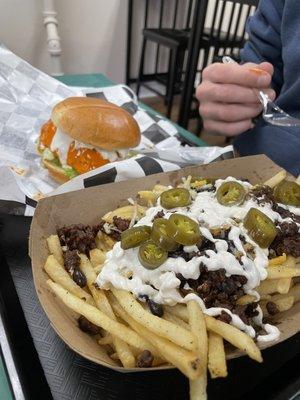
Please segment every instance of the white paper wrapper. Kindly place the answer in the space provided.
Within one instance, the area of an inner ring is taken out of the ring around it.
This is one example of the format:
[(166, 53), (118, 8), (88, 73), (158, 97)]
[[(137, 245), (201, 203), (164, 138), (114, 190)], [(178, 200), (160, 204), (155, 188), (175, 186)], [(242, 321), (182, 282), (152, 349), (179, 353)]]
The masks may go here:
[[(89, 88), (70, 88), (33, 67), (4, 47), (0, 45), (0, 182), (1, 186), (0, 197), (0, 213), (32, 216), (37, 202), (41, 197), (101, 184), (135, 178), (155, 173), (179, 169), (186, 165), (206, 163), (220, 159), (233, 157), (232, 145), (225, 148), (213, 147), (192, 147), (182, 146), (176, 127), (167, 120), (158, 115), (146, 112), (139, 107), (137, 99), (131, 89), (123, 85), (118, 85), (101, 89)], [(142, 137), (140, 145), (136, 148), (137, 156), (133, 158), (109, 164), (80, 176), (65, 184), (60, 186), (48, 175), (48, 171), (41, 167), (40, 158), (36, 151), (36, 145), (41, 126), (50, 118), (51, 110), (56, 103), (70, 96), (80, 96), (87, 92), (92, 96), (107, 100), (120, 106), (132, 114), (140, 126)]]

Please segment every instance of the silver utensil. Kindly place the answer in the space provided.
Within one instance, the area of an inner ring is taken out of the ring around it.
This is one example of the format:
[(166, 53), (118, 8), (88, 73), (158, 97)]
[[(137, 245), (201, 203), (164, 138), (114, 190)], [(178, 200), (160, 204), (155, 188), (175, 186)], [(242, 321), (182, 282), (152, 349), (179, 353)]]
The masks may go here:
[[(269, 98), (263, 91), (258, 91), (260, 101), (263, 106), (263, 117), (265, 121), (273, 125), (280, 126), (300, 126), (300, 120), (291, 116), (280, 108), (273, 102)], [(237, 63), (232, 58), (228, 56), (221, 57), (224, 64), (233, 63)]]

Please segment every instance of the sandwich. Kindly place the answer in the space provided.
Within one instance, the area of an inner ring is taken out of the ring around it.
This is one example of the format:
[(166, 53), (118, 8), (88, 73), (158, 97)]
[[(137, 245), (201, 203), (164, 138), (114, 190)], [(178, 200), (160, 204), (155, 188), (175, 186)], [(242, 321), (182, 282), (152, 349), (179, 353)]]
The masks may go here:
[(56, 181), (63, 183), (76, 176), (90, 171), (111, 162), (126, 158), (130, 149), (136, 147), (140, 142), (141, 136), (139, 126), (132, 116), (126, 110), (106, 101), (90, 97), (70, 97), (57, 104), (52, 110), (51, 119), (42, 126), (37, 149), (42, 159), (42, 163)]

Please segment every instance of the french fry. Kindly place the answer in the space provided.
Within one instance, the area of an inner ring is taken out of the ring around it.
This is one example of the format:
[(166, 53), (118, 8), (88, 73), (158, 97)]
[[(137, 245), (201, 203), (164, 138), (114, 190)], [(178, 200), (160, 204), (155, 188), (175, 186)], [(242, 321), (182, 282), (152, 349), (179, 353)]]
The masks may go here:
[(159, 356), (159, 355), (150, 343), (137, 334), (134, 330), (117, 321), (111, 319), (97, 308), (87, 303), (66, 290), (62, 287), (49, 279), (47, 282), (48, 285), (60, 300), (68, 307), (75, 312), (82, 315), (91, 322), (113, 335), (124, 341), (130, 345), (135, 347), (141, 351), (148, 349), (155, 355)]
[(292, 279), (290, 278), (283, 278), (278, 280), (278, 288), (277, 286), (278, 293), (283, 294), (287, 294), (289, 291), (292, 283)]
[(208, 329), (218, 334), (223, 337), (223, 338), (234, 346), (241, 350), (246, 352), (250, 358), (254, 359), (258, 362), (262, 362), (262, 357), (260, 351), (250, 336), (231, 325), (218, 320), (210, 316), (205, 315), (206, 323)]
[(262, 299), (264, 295), (265, 296), (274, 293), (278, 292), (282, 294), (286, 293), (289, 291), (291, 284), (291, 278), (283, 278), (279, 279), (267, 279), (261, 282), (258, 288), (256, 288), (257, 291), (260, 295)]
[(110, 237), (106, 234), (100, 231), (99, 231), (95, 239), (96, 247), (102, 251), (106, 252), (112, 249), (115, 243), (115, 241)]
[(112, 306), (118, 315), (124, 320), (137, 332), (147, 339), (168, 362), (172, 364), (176, 367), (185, 375), (190, 379), (196, 379), (200, 374), (200, 362), (196, 355), (153, 333), (135, 321), (132, 316), (128, 314), (120, 304), (110, 296), (110, 302)]
[(130, 314), (133, 319), (154, 333), (167, 339), (188, 350), (195, 350), (195, 341), (193, 335), (188, 331), (183, 328), (163, 319), (156, 316), (145, 310), (135, 299), (132, 294), (123, 290), (112, 288), (111, 290), (114, 295), (117, 299), (120, 304), (128, 314)]
[(208, 344), (206, 324), (204, 315), (200, 307), (197, 302), (193, 301), (189, 301), (187, 305), (188, 312), (189, 318), (189, 323), (192, 334), (195, 336), (196, 342), (196, 346), (197, 354), (200, 360), (203, 367), (203, 371), (206, 371), (207, 362)]
[(203, 400), (207, 399), (206, 387), (207, 385), (207, 368), (208, 346), (207, 332), (205, 318), (203, 313), (199, 305), (194, 301), (189, 301), (187, 305), (188, 312), (189, 316), (189, 322), (191, 330), (195, 337), (197, 346), (197, 354), (201, 362), (202, 373), (200, 377), (195, 380), (190, 380), (190, 400)]
[(190, 400), (203, 400), (207, 399), (207, 394), (206, 390), (207, 382), (207, 372), (205, 371), (201, 376), (196, 379), (192, 380), (189, 380), (190, 396)]
[(100, 264), (95, 267), (94, 268), (95, 273), (98, 275), (101, 271), (103, 267), (103, 266), (104, 265)]
[(106, 256), (106, 252), (99, 250), (101, 249), (96, 248), (91, 250), (90, 250), (89, 254), (91, 263), (95, 269), (100, 263), (101, 265), (105, 262)]
[(294, 298), (295, 303), (300, 301), (300, 283), (298, 283), (289, 290), (289, 294), (293, 296)]
[(268, 266), (269, 264), (269, 266), (280, 265), (285, 262), (287, 258), (285, 253), (282, 254), (282, 255), (269, 260)]
[(164, 308), (171, 314), (176, 316), (186, 322), (189, 320), (187, 308), (185, 305), (179, 304), (177, 304), (173, 306), (165, 306)]
[[(88, 286), (91, 292), (95, 302), (100, 311), (104, 313), (113, 320), (117, 320), (112, 309), (103, 291), (95, 287), (94, 283), (96, 279), (96, 274), (89, 260), (86, 255), (80, 254), (80, 265), (81, 269), (85, 275), (87, 280)], [(113, 336), (112, 342), (114, 345), (115, 349), (122, 364), (125, 368), (131, 368), (135, 366), (135, 360), (134, 356), (129, 347), (127, 343), (119, 338)]]
[(110, 355), (110, 358), (113, 360), (117, 360), (115, 361), (119, 360), (119, 356), (118, 353), (114, 353)]
[[(279, 312), (283, 312), (288, 310), (293, 306), (294, 302), (294, 296), (289, 294), (285, 294), (287, 295), (278, 295), (272, 296), (270, 300), (269, 301), (273, 302), (277, 307)], [(267, 305), (268, 301), (262, 301), (260, 304), (264, 315), (267, 315), (268, 313), (266, 305)]]
[(190, 327), (187, 322), (186, 322), (179, 318), (175, 315), (170, 313), (171, 312), (165, 311), (164, 312), (163, 318), (168, 321), (178, 325), (187, 330), (190, 330)]
[(152, 191), (146, 190), (144, 191), (140, 191), (139, 190), (138, 195), (141, 200), (144, 200), (148, 207), (150, 207), (154, 205), (156, 201), (158, 196)]
[(113, 343), (113, 339), (111, 334), (108, 334), (103, 337), (97, 340), (98, 344), (103, 346), (106, 345), (111, 345)]
[[(123, 219), (127, 219), (131, 220), (132, 217), (135, 211), (135, 206), (131, 205), (129, 205), (121, 207), (109, 212), (102, 217), (103, 220), (109, 223), (112, 223), (115, 216)], [(142, 206), (138, 205), (137, 208), (137, 213), (138, 213), (137, 217), (140, 218), (144, 216), (145, 214), (146, 208)]]
[(246, 295), (245, 295), (239, 298), (236, 303), (239, 305), (246, 305), (252, 303), (256, 300), (256, 297), (248, 294)]
[(81, 299), (86, 301), (91, 304), (94, 304), (93, 300), (90, 294), (89, 294), (83, 289), (75, 283), (71, 277), (61, 264), (59, 264), (58, 260), (51, 253), (48, 257), (44, 266), (45, 270), (51, 279), (56, 283), (62, 286), (62, 287)]
[(223, 338), (219, 335), (211, 331), (208, 337), (208, 367), (212, 379), (216, 378), (225, 377), (227, 376), (227, 369), (225, 352), (224, 347)]
[(300, 176), (299, 174), (295, 182), (299, 185), (300, 185)]
[(267, 268), (268, 274), (268, 279), (274, 279), (289, 278), (296, 277), (300, 276), (300, 267), (290, 267), (283, 265), (279, 265), (281, 266), (275, 266), (269, 267)]
[(58, 235), (50, 235), (47, 239), (47, 243), (49, 250), (50, 254), (54, 254), (53, 255), (62, 266), (64, 265), (63, 253), (62, 250), (59, 239)]
[(282, 170), (268, 180), (264, 182), (264, 185), (266, 185), (272, 188), (276, 186), (283, 180), (286, 178), (286, 171), (284, 170)]

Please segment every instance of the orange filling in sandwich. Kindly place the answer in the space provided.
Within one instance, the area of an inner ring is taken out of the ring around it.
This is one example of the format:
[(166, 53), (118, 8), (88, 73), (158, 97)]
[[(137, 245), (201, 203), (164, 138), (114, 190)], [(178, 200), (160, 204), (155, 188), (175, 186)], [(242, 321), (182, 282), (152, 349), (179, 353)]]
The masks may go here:
[[(96, 149), (92, 149), (84, 147), (75, 148), (75, 141), (73, 141), (70, 146), (68, 150), (67, 157), (67, 165), (75, 169), (77, 173), (82, 174), (90, 171), (106, 164), (109, 163), (109, 160), (104, 158)], [(40, 141), (40, 145), (50, 149), (52, 141), (57, 129), (51, 120), (48, 120), (43, 126), (41, 130)], [(57, 158), (59, 156), (56, 154)]]

